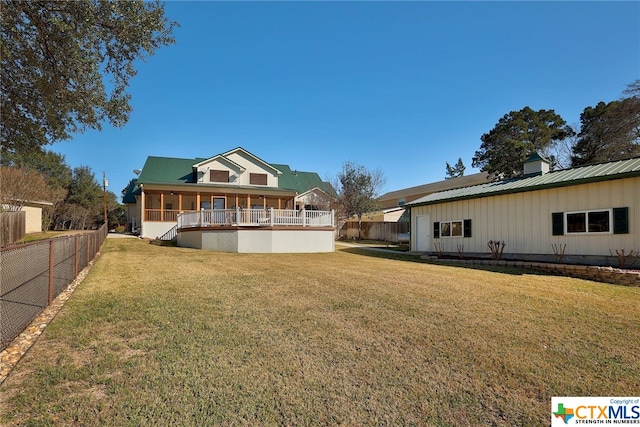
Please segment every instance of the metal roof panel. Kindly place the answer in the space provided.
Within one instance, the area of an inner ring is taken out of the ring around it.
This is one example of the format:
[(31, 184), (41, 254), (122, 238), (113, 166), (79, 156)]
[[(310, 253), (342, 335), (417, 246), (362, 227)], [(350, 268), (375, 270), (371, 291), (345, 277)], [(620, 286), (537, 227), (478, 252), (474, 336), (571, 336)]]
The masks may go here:
[(640, 176), (640, 157), (634, 158), (555, 171), (540, 175), (491, 182), (474, 186), (437, 192), (408, 203), (407, 206), (416, 206), (463, 199), (484, 197), (507, 193), (531, 191), (544, 188), (565, 186), (578, 184), (584, 182), (592, 182), (623, 178), (631, 176)]

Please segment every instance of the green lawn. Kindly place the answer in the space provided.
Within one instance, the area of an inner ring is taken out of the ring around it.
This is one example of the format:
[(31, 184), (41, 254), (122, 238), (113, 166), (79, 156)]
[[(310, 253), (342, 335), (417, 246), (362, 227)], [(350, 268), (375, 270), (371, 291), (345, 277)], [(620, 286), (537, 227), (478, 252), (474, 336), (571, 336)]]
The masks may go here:
[(514, 270), (502, 272), (445, 266), (374, 256), (352, 249), (329, 254), (228, 254), (152, 245), (138, 239), (108, 239), (95, 266), (57, 317), (0, 388), (0, 424), (13, 425), (390, 425), (549, 425), (552, 396), (636, 396), (640, 387), (640, 289)]

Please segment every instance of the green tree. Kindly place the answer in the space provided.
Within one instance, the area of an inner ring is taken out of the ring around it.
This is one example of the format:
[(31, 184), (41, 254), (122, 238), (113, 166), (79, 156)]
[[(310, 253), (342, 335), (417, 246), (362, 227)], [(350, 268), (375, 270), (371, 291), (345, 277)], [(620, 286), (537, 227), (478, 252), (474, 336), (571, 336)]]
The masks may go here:
[(464, 176), (464, 172), (466, 168), (463, 163), (461, 158), (459, 158), (457, 162), (453, 167), (447, 162), (446, 163), (446, 175), (445, 179), (449, 179)]
[(127, 217), (126, 207), (118, 202), (116, 194), (110, 191), (106, 191), (106, 198), (108, 217), (108, 225), (109, 229), (116, 229), (121, 226), (126, 225)]
[(584, 109), (580, 116), (581, 128), (576, 142), (572, 150), (571, 162), (573, 166), (617, 160), (640, 155), (640, 81), (637, 81), (629, 85), (625, 93), (629, 97), (607, 103), (601, 101), (594, 107), (590, 106)]
[(0, 164), (4, 167), (23, 169), (32, 173), (35, 172), (38, 176), (42, 176), (46, 180), (49, 190), (46, 196), (43, 200), (52, 203), (52, 206), (46, 206), (43, 210), (43, 230), (47, 230), (51, 228), (53, 219), (58, 211), (64, 203), (72, 177), (72, 172), (65, 161), (64, 156), (54, 152), (38, 148), (31, 150), (27, 153), (21, 151), (17, 152), (6, 152), (0, 159)]
[(520, 110), (511, 112), (502, 117), (493, 129), (481, 137), (482, 142), (480, 150), (476, 151), (473, 160), (472, 166), (493, 174), (501, 175), (506, 178), (523, 175), (523, 162), (528, 156), (537, 151), (549, 157), (551, 151), (557, 143), (572, 135), (573, 131), (560, 116), (552, 110), (543, 110), (535, 111), (528, 106)]
[(27, 152), (17, 152), (7, 153), (2, 156), (0, 163), (3, 166), (24, 168), (35, 171), (43, 175), (49, 182), (52, 187), (63, 188), (67, 188), (71, 181), (72, 171), (66, 163), (64, 156), (51, 151), (38, 148)]
[(361, 223), (363, 214), (377, 210), (379, 207), (377, 200), (378, 194), (384, 182), (384, 178), (380, 170), (368, 171), (364, 166), (348, 161), (343, 164), (342, 170), (338, 175), (338, 197), (341, 214), (348, 218), (354, 216), (358, 217), (358, 234), (360, 239), (361, 233)]
[(89, 167), (82, 166), (73, 169), (73, 176), (68, 189), (68, 194), (63, 207), (56, 218), (56, 228), (71, 229), (83, 229), (96, 228), (103, 223), (103, 188), (97, 181), (94, 174)]
[(177, 24), (164, 18), (164, 5), (158, 1), (150, 2), (139, 0), (115, 1), (103, 0), (49, 1), (22, 1), (2, 0), (0, 18), (1, 93), (2, 117), (0, 128), (0, 140), (3, 153), (18, 151), (28, 152), (49, 143), (70, 138), (72, 133), (81, 132), (89, 128), (100, 130), (105, 121), (119, 127), (127, 122), (131, 109), (130, 96), (126, 91), (130, 78), (136, 74), (134, 62), (153, 54), (159, 47), (173, 43), (172, 30)]

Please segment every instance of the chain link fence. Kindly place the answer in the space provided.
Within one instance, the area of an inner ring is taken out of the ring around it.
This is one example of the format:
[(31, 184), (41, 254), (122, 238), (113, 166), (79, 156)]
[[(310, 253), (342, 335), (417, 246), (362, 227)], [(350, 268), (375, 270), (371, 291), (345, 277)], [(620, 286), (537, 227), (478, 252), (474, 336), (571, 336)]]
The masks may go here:
[(5, 348), (68, 286), (96, 255), (102, 245), (107, 234), (107, 229), (104, 225), (99, 231), (84, 233), (6, 247), (0, 249), (0, 351)]

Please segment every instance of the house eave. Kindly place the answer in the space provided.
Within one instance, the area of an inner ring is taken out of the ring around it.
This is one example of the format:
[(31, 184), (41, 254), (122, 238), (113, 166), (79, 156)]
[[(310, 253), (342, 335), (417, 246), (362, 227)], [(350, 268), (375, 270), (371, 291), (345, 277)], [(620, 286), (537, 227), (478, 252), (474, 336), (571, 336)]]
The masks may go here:
[(242, 186), (231, 184), (226, 185), (219, 183), (215, 184), (197, 183), (199, 184), (189, 183), (163, 183), (155, 182), (151, 183), (147, 182), (142, 184), (143, 188), (145, 192), (152, 191), (183, 191), (196, 193), (206, 191), (212, 192), (231, 193), (263, 194), (280, 195), (295, 197), (296, 191), (272, 187)]

